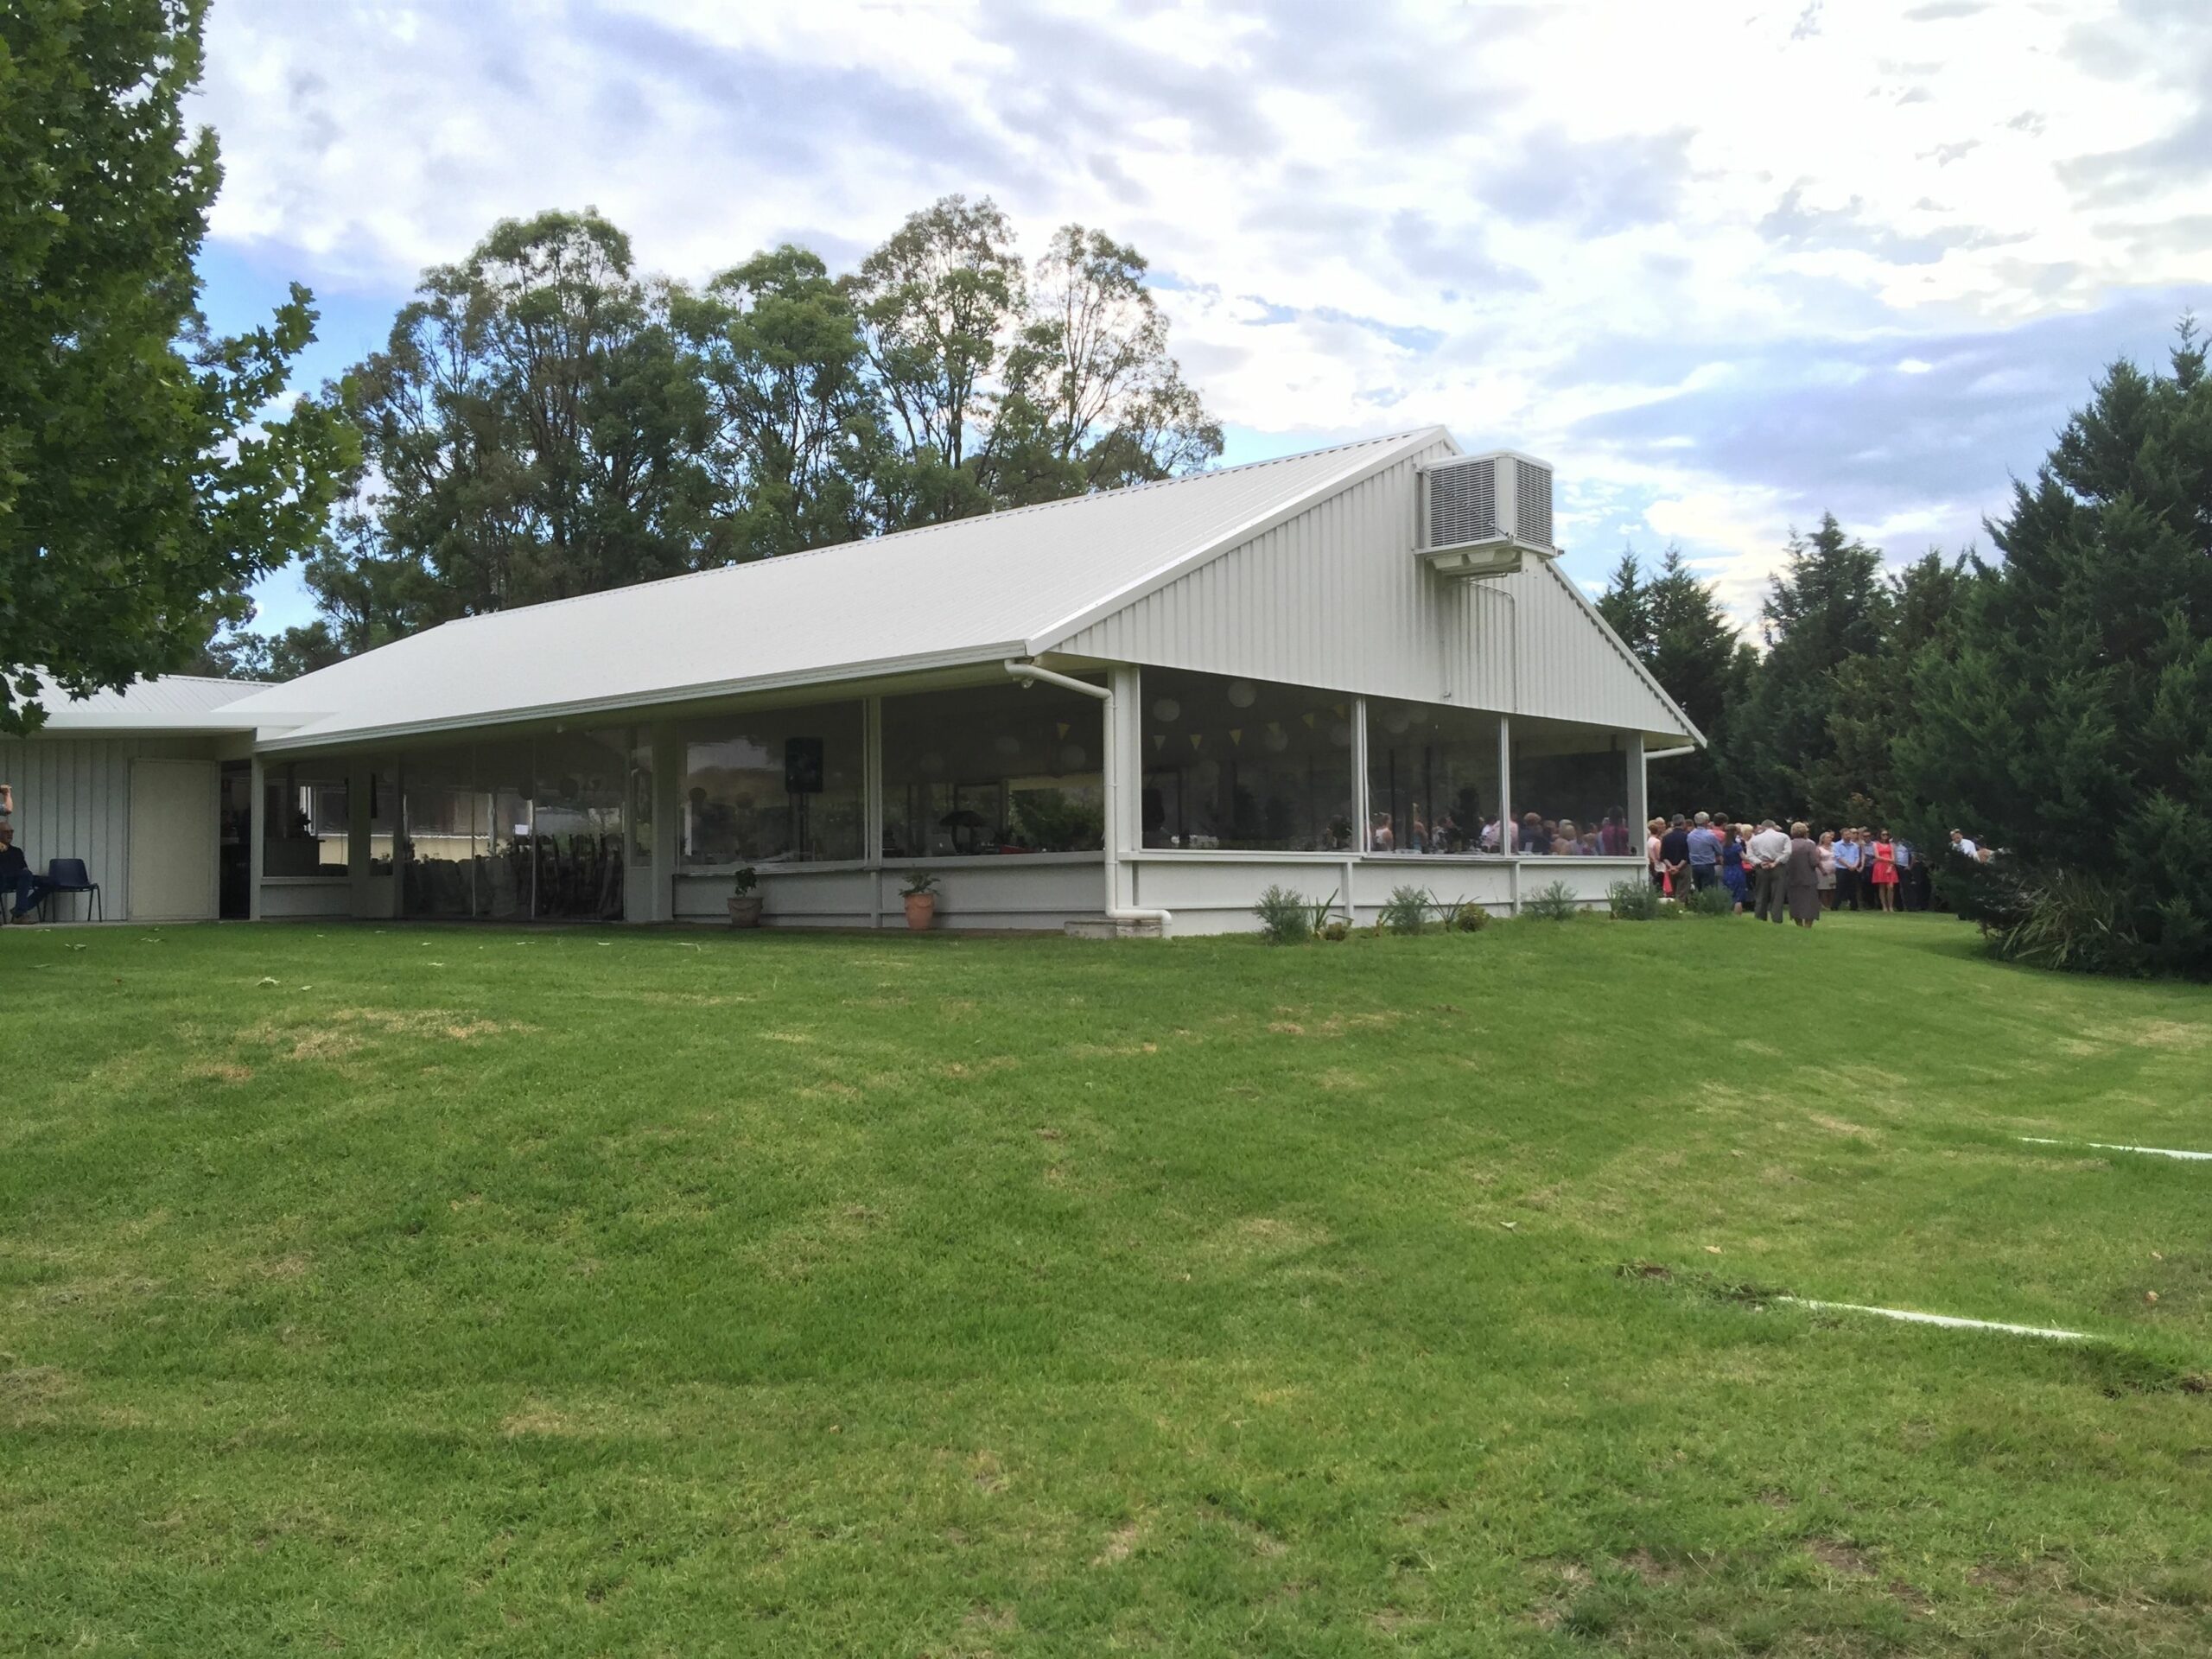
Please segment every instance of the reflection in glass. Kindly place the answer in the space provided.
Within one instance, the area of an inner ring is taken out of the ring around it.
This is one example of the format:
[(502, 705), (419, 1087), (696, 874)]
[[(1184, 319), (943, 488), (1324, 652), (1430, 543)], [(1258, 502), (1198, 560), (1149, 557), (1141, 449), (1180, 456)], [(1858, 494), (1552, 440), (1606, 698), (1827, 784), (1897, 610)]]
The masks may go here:
[(1625, 855), (1642, 848), (1643, 836), (1628, 824), (1624, 802), (1628, 795), (1628, 754), (1618, 734), (1522, 716), (1513, 721), (1512, 803), (1520, 823), (1520, 850), (1526, 855)]
[(531, 917), (535, 881), (531, 785), (531, 745), (526, 741), (477, 746), (474, 769), (477, 786), (486, 795), (490, 831), (480, 854), (475, 893), (478, 915), (496, 919), (518, 919)]
[(1268, 850), (1344, 850), (1354, 845), (1351, 699), (1342, 694), (1226, 677), (1147, 667), (1142, 671), (1143, 789), (1140, 817), (1146, 847)]
[(536, 856), (534, 912), (537, 916), (620, 920), (623, 903), (623, 807), (630, 769), (626, 732), (615, 731), (562, 733), (538, 738), (533, 745), (533, 765), (537, 782), (531, 814)]
[(1368, 703), (1369, 849), (1379, 852), (1459, 853), (1495, 850), (1498, 843), (1498, 717), (1494, 714), (1424, 703), (1370, 699)]
[(264, 877), (291, 877), (343, 874), (348, 870), (351, 829), (346, 782), (342, 762), (273, 762), (264, 766)]
[(883, 853), (887, 858), (931, 858), (1097, 850), (1103, 845), (1103, 706), (1098, 700), (1040, 681), (1026, 690), (1011, 682), (887, 698), (882, 702)]
[(683, 818), (679, 829), (679, 861), (688, 867), (859, 859), (864, 765), (861, 706), (856, 702), (749, 712), (699, 721), (685, 730), (686, 774)]
[(465, 918), (474, 913), (474, 896), (476, 856), (489, 830), (485, 800), (474, 788), (471, 752), (465, 748), (405, 758), (402, 764), (404, 856), (403, 862), (402, 914), (429, 918)]

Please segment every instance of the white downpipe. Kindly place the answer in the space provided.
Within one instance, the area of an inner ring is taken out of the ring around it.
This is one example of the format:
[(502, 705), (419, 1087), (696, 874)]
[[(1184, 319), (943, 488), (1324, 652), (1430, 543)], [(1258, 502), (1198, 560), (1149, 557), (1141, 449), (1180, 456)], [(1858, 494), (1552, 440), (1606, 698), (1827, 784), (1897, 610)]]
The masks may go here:
[(1661, 750), (1646, 750), (1643, 758), (1646, 763), (1675, 758), (1697, 753), (1698, 745), (1686, 745)]
[(1120, 807), (1119, 756), (1113, 745), (1116, 730), (1115, 695), (1109, 687), (1097, 686), (1028, 662), (1010, 658), (1002, 663), (1006, 672), (1026, 687), (1039, 680), (1090, 697), (1102, 702), (1102, 777), (1103, 791), (1105, 916), (1109, 922), (1148, 922), (1157, 924), (1164, 933), (1173, 923), (1172, 912), (1163, 909), (1123, 906), (1119, 904), (1118, 874), (1122, 821)]

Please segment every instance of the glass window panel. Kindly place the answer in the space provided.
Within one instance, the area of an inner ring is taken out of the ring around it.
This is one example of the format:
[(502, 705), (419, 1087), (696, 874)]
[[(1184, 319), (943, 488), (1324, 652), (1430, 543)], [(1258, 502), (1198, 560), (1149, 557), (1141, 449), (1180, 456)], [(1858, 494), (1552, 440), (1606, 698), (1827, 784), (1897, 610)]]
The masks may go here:
[(1642, 836), (1630, 829), (1624, 804), (1628, 797), (1628, 754), (1618, 733), (1555, 721), (1517, 717), (1512, 723), (1512, 807), (1520, 823), (1520, 851), (1535, 855), (1626, 855), (1641, 849)]
[(402, 912), (404, 915), (432, 918), (466, 918), (474, 913), (474, 890), (477, 858), (489, 831), (488, 802), (474, 787), (470, 750), (463, 749), (404, 757), (401, 768), (403, 841)]
[(1140, 813), (1147, 847), (1269, 850), (1345, 850), (1354, 844), (1351, 699), (1342, 694), (1195, 672), (1147, 668), (1141, 673), (1144, 779)]
[(396, 835), (400, 807), (396, 774), (389, 766), (378, 766), (372, 770), (370, 779), (370, 868), (372, 874), (388, 875), (392, 872)]
[(498, 919), (521, 919), (532, 916), (538, 851), (532, 825), (532, 752), (529, 741), (478, 745), (474, 755), (475, 784), (486, 798), (489, 830), (479, 848), (475, 889), (475, 915)]
[(351, 824), (344, 762), (294, 762), (264, 766), (264, 874), (267, 878), (346, 874), (349, 861)]
[(653, 751), (650, 734), (640, 729), (635, 735), (629, 755), (628, 849), (626, 861), (631, 869), (649, 868), (652, 861), (654, 810)]
[(559, 733), (537, 738), (532, 748), (537, 782), (531, 816), (537, 874), (533, 913), (539, 917), (620, 919), (623, 910), (624, 840), (623, 820), (630, 762), (626, 729)]
[(921, 858), (1098, 850), (1103, 846), (1103, 702), (1040, 680), (1026, 689), (1011, 682), (884, 699), (882, 705), (883, 852), (886, 858)]
[(1370, 699), (1368, 703), (1369, 848), (1375, 851), (1461, 854), (1497, 850), (1498, 846), (1499, 721), (1495, 714), (1424, 703)]
[(864, 757), (862, 708), (857, 702), (739, 713), (698, 722), (685, 729), (686, 772), (683, 821), (679, 827), (679, 862), (687, 866), (855, 860), (861, 855)]

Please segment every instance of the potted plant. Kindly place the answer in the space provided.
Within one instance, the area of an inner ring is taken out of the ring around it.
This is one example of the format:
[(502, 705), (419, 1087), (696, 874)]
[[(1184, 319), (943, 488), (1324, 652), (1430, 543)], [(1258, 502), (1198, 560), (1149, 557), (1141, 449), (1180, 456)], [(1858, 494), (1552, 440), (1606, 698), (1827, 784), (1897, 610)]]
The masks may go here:
[(740, 868), (734, 874), (733, 892), (728, 901), (730, 925), (735, 928), (755, 928), (760, 924), (764, 896), (758, 891), (758, 872), (749, 865)]
[(938, 879), (934, 874), (925, 871), (916, 871), (909, 877), (903, 889), (905, 909), (909, 928), (915, 931), (925, 931), (932, 925), (936, 908)]

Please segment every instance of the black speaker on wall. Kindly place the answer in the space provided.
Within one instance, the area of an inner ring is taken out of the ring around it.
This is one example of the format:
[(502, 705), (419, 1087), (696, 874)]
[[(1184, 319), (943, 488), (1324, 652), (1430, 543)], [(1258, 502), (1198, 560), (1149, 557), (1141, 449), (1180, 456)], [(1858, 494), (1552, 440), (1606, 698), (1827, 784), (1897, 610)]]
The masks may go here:
[(822, 738), (798, 736), (787, 739), (785, 747), (785, 766), (787, 792), (792, 794), (811, 794), (823, 792), (824, 785), (824, 743)]

